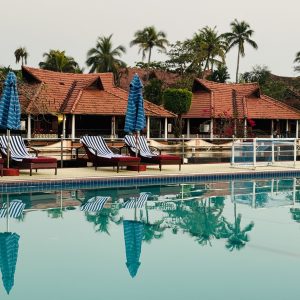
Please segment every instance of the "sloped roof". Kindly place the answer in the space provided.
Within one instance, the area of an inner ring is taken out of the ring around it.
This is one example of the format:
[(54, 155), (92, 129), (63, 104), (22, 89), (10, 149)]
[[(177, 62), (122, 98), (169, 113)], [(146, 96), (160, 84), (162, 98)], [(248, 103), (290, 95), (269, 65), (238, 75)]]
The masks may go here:
[(261, 94), (260, 88), (258, 83), (232, 84), (218, 83), (202, 79), (195, 79), (193, 87), (193, 92), (192, 103), (189, 112), (183, 116), (186, 118), (209, 118), (232, 117), (256, 119), (300, 119), (300, 111), (282, 102)]
[[(129, 89), (129, 85), (134, 75), (134, 74), (138, 74), (144, 86), (147, 83), (148, 71), (145, 69), (140, 68), (136, 67), (130, 67), (123, 70), (122, 70), (119, 84), (120, 88), (121, 88), (128, 91)], [(171, 86), (177, 82), (181, 77), (178, 73), (174, 73), (161, 70), (157, 69), (151, 69), (149, 72), (149, 78), (155, 78), (162, 81), (163, 85), (167, 87)]]
[[(128, 96), (127, 92), (115, 86), (112, 73), (77, 74), (69, 73), (62, 73), (28, 67), (22, 68), (23, 75), (26, 81), (25, 85), (27, 90), (35, 89), (30, 94), (30, 96), (20, 93), (20, 101), (22, 106), (23, 112), (33, 114), (46, 113), (80, 114), (101, 115), (125, 115), (127, 107)], [(175, 115), (162, 107), (151, 103), (145, 99), (144, 104), (146, 116), (159, 117), (174, 117)]]

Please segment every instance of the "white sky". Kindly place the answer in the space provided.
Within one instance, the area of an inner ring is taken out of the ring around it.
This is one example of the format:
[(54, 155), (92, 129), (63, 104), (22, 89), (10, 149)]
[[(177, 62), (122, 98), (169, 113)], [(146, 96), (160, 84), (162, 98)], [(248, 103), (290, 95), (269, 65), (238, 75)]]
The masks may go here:
[[(230, 24), (235, 18), (246, 21), (255, 32), (252, 38), (258, 43), (258, 50), (254, 50), (248, 45), (245, 49), (246, 56), (240, 62), (240, 72), (250, 71), (254, 65), (266, 65), (275, 74), (285, 76), (293, 76), (300, 75), (293, 72), (295, 54), (300, 50), (300, 0), (275, 1), (267, 0), (216, 0), (212, 1), (192, 0), (153, 0), (149, 1), (141, 0), (86, 0), (82, 1), (62, 0), (0, 0), (1, 9), (0, 24), (1, 39), (0, 46), (0, 65), (16, 68), (14, 53), (15, 49), (24, 45), (29, 53), (28, 66), (37, 67), (39, 62), (43, 60), (42, 54), (52, 49), (65, 50), (67, 55), (74, 57), (76, 61), (88, 71), (85, 63), (87, 51), (94, 46), (98, 36), (113, 34), (113, 45), (117, 46), (121, 44), (127, 48), (127, 53), (121, 58), (129, 65), (133, 65), (137, 61), (141, 60), (137, 46), (129, 48), (129, 43), (133, 38), (134, 32), (147, 26), (154, 25), (156, 29), (165, 31), (170, 42), (190, 38), (197, 31), (205, 26), (216, 27), (219, 33), (230, 32)], [(235, 76), (237, 49), (232, 49), (228, 54), (226, 59), (232, 82)], [(159, 60), (162, 56), (157, 55), (154, 50), (153, 60)]]

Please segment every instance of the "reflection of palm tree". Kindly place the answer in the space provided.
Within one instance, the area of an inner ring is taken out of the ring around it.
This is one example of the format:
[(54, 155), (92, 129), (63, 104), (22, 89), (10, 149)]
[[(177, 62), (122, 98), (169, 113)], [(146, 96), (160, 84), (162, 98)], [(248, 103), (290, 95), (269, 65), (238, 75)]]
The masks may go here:
[(48, 217), (55, 219), (57, 218), (61, 218), (63, 217), (63, 213), (64, 209), (60, 208), (51, 208), (53, 209), (48, 209), (47, 211)]
[(160, 225), (164, 222), (163, 221), (159, 221), (154, 224), (150, 224), (148, 223), (144, 225), (144, 233), (143, 240), (148, 243), (149, 243), (154, 239), (159, 239), (163, 237), (163, 231), (167, 228)]
[(237, 215), (236, 208), (236, 203), (234, 203), (234, 217), (235, 221), (233, 225), (228, 222), (226, 222), (227, 231), (228, 235), (228, 239), (227, 241), (226, 248), (230, 250), (231, 251), (235, 250), (233, 249), (239, 250), (243, 248), (249, 240), (247, 232), (251, 231), (254, 226), (254, 223), (252, 222), (249, 224), (243, 229), (241, 229), (241, 214)]
[(294, 220), (299, 223), (300, 223), (300, 209), (298, 208), (291, 208), (290, 211), (292, 215), (293, 220)]

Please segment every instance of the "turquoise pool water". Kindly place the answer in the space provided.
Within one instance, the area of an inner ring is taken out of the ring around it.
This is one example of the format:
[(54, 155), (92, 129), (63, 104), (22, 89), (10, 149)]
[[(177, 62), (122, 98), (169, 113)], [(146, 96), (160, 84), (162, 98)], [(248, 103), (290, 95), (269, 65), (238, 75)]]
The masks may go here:
[(296, 178), (283, 179), (204, 183), (194, 183), (181, 185), (128, 187), (123, 189), (74, 190), (53, 192), (1, 195), (1, 206), (3, 210), (12, 205), (16, 199), (23, 202), (26, 208), (16, 217), (11, 217), (7, 214), (0, 218), (0, 264), (2, 276), (0, 283), (0, 299), (42, 299), (46, 300), (61, 299), (132, 299), (235, 299), (239, 300), (270, 299), (295, 299), (300, 296), (299, 274), (300, 254), (300, 181)]

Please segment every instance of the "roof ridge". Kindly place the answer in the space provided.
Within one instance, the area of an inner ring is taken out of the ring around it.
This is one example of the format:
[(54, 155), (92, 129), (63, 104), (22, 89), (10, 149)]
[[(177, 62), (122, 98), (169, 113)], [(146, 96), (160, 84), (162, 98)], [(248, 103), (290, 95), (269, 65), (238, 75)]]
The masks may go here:
[(77, 84), (77, 80), (73, 80), (72, 84), (71, 84), (69, 89), (63, 101), (59, 110), (62, 114), (66, 108), (66, 107), (71, 96)]

